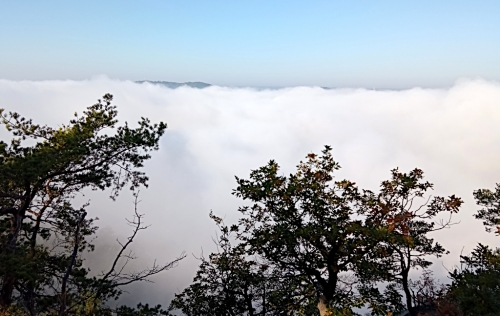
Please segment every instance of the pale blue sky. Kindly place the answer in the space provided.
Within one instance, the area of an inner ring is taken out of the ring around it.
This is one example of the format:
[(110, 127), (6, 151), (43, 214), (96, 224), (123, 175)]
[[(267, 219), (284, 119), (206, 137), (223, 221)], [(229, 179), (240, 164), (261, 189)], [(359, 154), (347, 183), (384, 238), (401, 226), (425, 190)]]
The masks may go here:
[(21, 1), (1, 0), (0, 5), (0, 78), (17, 80), (86, 79), (103, 73), (111, 78), (136, 80), (203, 81), (215, 84), (237, 86), (285, 86), (306, 85), (363, 87), (374, 88), (436, 87), (449, 86), (459, 77), (480, 78), (500, 81), (500, 1), (449, 1), (445, 0), (433, 1), (346, 1), (271, 1), (188, 1), (149, 0), (135, 1)]

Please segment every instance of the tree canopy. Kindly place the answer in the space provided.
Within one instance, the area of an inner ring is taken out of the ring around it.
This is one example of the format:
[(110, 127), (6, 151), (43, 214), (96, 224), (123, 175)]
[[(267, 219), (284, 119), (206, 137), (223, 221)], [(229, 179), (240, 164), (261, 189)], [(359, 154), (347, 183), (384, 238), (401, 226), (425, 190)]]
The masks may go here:
[[(426, 191), (432, 188), (432, 184), (423, 181), (423, 171), (416, 169), (406, 174), (393, 169), (391, 179), (382, 182), (379, 193), (361, 189), (353, 182), (348, 180), (334, 181), (334, 173), (340, 166), (334, 161), (329, 147), (325, 147), (321, 155), (308, 154), (305, 161), (299, 163), (296, 172), (287, 176), (280, 174), (280, 166), (273, 160), (265, 166), (251, 172), (249, 179), (236, 178), (237, 184), (234, 195), (250, 202), (238, 209), (242, 216), (237, 225), (223, 226), (222, 237), (232, 230), (237, 244), (238, 254), (230, 256), (222, 262), (228, 263), (230, 258), (239, 260), (234, 269), (217, 265), (219, 259), (230, 254), (227, 250), (211, 256), (209, 261), (203, 261), (194, 284), (178, 297), (174, 303), (200, 301), (226, 306), (221, 299), (208, 299), (199, 292), (194, 292), (195, 284), (200, 289), (214, 284), (204, 277), (207, 267), (211, 268), (212, 274), (223, 273), (224, 269), (233, 273), (247, 264), (251, 265), (258, 261), (271, 271), (270, 275), (278, 275), (294, 286), (289, 288), (295, 299), (308, 309), (295, 308), (290, 311), (285, 299), (282, 306), (277, 305), (277, 314), (298, 315), (305, 310), (312, 315), (318, 312), (322, 315), (333, 313), (345, 315), (355, 315), (354, 308), (368, 305), (373, 313), (382, 315), (402, 310), (400, 288), (407, 297), (406, 305), (409, 310), (413, 309), (409, 275), (410, 268), (427, 268), (431, 263), (426, 258), (431, 255), (440, 256), (445, 250), (426, 235), (432, 231), (449, 225), (449, 221), (436, 226), (432, 219), (440, 213), (456, 213), (463, 201), (455, 196), (430, 198), (425, 196)], [(385, 292), (379, 293), (380, 284), (386, 284)], [(236, 315), (254, 315), (247, 310)], [(257, 281), (260, 276), (249, 277), (252, 281), (263, 284)], [(310, 310), (316, 304), (317, 311)]]
[[(9, 143), (0, 141), (0, 311), (21, 310), (28, 315), (51, 314), (66, 315), (70, 312), (74, 314), (82, 304), (103, 302), (120, 294), (119, 285), (141, 279), (169, 268), (171, 264), (152, 267), (139, 274), (119, 277), (115, 263), (108, 273), (100, 277), (88, 277), (88, 270), (83, 267), (82, 252), (94, 250), (88, 238), (96, 233), (95, 220), (87, 217), (86, 206), (73, 207), (73, 198), (87, 188), (94, 190), (110, 190), (111, 198), (115, 198), (126, 185), (133, 190), (147, 185), (148, 176), (140, 169), (150, 156), (150, 152), (158, 149), (160, 139), (166, 128), (165, 123), (152, 124), (148, 119), (142, 118), (135, 129), (126, 124), (118, 126), (116, 106), (112, 105), (112, 96), (107, 94), (95, 104), (87, 108), (80, 117), (77, 113), (68, 124), (56, 128), (36, 124), (17, 113), (7, 112), (0, 108), (0, 121), (14, 137)], [(136, 211), (133, 221), (134, 231), (122, 250), (132, 241), (138, 230), (142, 229), (141, 215)], [(117, 260), (123, 256), (121, 251), (117, 256)]]

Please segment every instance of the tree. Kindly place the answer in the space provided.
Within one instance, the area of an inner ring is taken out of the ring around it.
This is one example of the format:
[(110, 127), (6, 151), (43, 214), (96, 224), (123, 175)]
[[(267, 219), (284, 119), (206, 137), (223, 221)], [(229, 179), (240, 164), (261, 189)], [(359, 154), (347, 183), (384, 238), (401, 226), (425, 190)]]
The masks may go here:
[(170, 310), (180, 310), (187, 316), (208, 316), (229, 315), (236, 316), (299, 315), (310, 315), (314, 308), (310, 303), (313, 292), (309, 290), (309, 295), (304, 296), (305, 290), (301, 288), (304, 284), (295, 278), (288, 278), (282, 275), (280, 270), (260, 260), (256, 256), (248, 257), (242, 244), (234, 246), (231, 243), (232, 235), (238, 231), (238, 227), (234, 225), (230, 227), (224, 225), (222, 219), (211, 214), (219, 229), (220, 233), (217, 243), (218, 252), (210, 254), (208, 258), (200, 257), (201, 264), (192, 284), (182, 292), (176, 295), (170, 306)]
[(434, 279), (432, 271), (426, 270), (421, 275), (419, 279), (411, 282), (412, 297), (419, 315), (431, 315), (435, 312), (437, 316), (464, 316), (450, 298), (447, 286)]
[(302, 278), (309, 288), (313, 288), (317, 299), (317, 308), (322, 316), (333, 312), (345, 315), (353, 314), (352, 308), (363, 305), (366, 301), (356, 289), (358, 275), (366, 274), (364, 270), (373, 268), (375, 263), (370, 257), (380, 242), (378, 231), (382, 228), (384, 217), (371, 211), (375, 202), (371, 193), (359, 190), (354, 183), (346, 180), (333, 182), (333, 172), (340, 168), (331, 155), (331, 148), (326, 146), (321, 155), (309, 154), (306, 161), (299, 164), (296, 173), (287, 177), (278, 174), (280, 166), (272, 160), (268, 165), (251, 172), (249, 180), (236, 178), (238, 186), (233, 194), (251, 202), (249, 206), (243, 206), (239, 210), (244, 216), (239, 222), (241, 230), (238, 235), (239, 239), (245, 243), (248, 254), (257, 254), (278, 267), (290, 277)]
[[(122, 286), (136, 282), (149, 281), (149, 277), (170, 269), (186, 256), (183, 254), (173, 261), (163, 264), (158, 264), (154, 262), (152, 266), (139, 271), (126, 272), (125, 268), (130, 261), (136, 259), (129, 247), (135, 240), (139, 232), (150, 227), (143, 224), (143, 215), (138, 213), (138, 202), (136, 193), (134, 203), (135, 207), (133, 220), (128, 220), (128, 224), (132, 227), (132, 232), (125, 243), (119, 242), (121, 248), (115, 256), (109, 270), (93, 277), (88, 276), (88, 270), (81, 268), (84, 259), (80, 254), (79, 245), (83, 240), (78, 237), (79, 226), (75, 227), (75, 237), (73, 241), (73, 251), (70, 258), (70, 262), (62, 276), (56, 275), (49, 280), (60, 285), (51, 286), (52, 291), (44, 290), (43, 297), (53, 299), (39, 305), (38, 312), (54, 311), (59, 310), (58, 315), (85, 315), (104, 314), (113, 312), (119, 315), (166, 315), (167, 311), (161, 310), (161, 306), (150, 307), (146, 305), (139, 304), (137, 309), (126, 306), (121, 306), (114, 310), (105, 304), (111, 298), (117, 299), (122, 293)], [(77, 269), (73, 269), (74, 264)], [(78, 258), (78, 267), (76, 260)]]
[(477, 316), (490, 316), (497, 315), (500, 308), (500, 249), (493, 250), (487, 246), (480, 244), (472, 251), (471, 256), (461, 256), (461, 267), (453, 270), (450, 274), (450, 278), (452, 282), (449, 288), (449, 294), (450, 298), (459, 308), (464, 315)]
[[(456, 196), (427, 198), (425, 193), (434, 186), (423, 180), (423, 172), (417, 168), (407, 174), (394, 169), (390, 180), (383, 181), (379, 193), (359, 189), (351, 180), (333, 181), (333, 174), (339, 167), (331, 155), (331, 148), (327, 146), (320, 156), (309, 154), (305, 162), (300, 162), (295, 173), (287, 177), (279, 174), (279, 165), (272, 160), (265, 166), (251, 172), (249, 180), (236, 177), (238, 186), (232, 194), (250, 202), (238, 209), (243, 215), (235, 226), (221, 225), (222, 219), (213, 216), (221, 230), (220, 252), (210, 255), (209, 259), (201, 258), (202, 263), (193, 284), (175, 298), (172, 305), (190, 315), (226, 314), (231, 315), (265, 315), (267, 310), (272, 315), (300, 315), (306, 305), (308, 315), (316, 314), (309, 308), (314, 304), (321, 315), (355, 315), (353, 308), (368, 305), (373, 314), (380, 315), (403, 310), (401, 290), (406, 298), (406, 304), (412, 315), (416, 314), (415, 304), (423, 304), (422, 294), (429, 294), (431, 283), (412, 282), (408, 276), (412, 268), (424, 268), (424, 277), (431, 263), (426, 257), (430, 255), (440, 256), (446, 251), (427, 234), (451, 226), (451, 215), (459, 210), (462, 200)], [(263, 301), (270, 302), (270, 293), (275, 293), (283, 298), (274, 300), (275, 309), (255, 309), (264, 306)], [(291, 295), (285, 296), (286, 291), (264, 291), (263, 287), (280, 289), (279, 284), (286, 284)], [(436, 216), (446, 212), (450, 217), (444, 221), (436, 222)], [(238, 244), (232, 247), (229, 242), (231, 233)], [(380, 293), (380, 286), (385, 284), (385, 291)], [(443, 301), (442, 307), (450, 309)]]
[[(492, 249), (484, 244), (479, 243), (469, 256), (461, 256), (461, 266), (454, 269), (449, 276), (452, 282), (449, 288), (449, 297), (460, 309), (464, 315), (481, 315), (486, 316), (493, 315), (497, 315), (500, 308), (500, 248)], [(487, 232), (495, 230), (495, 234), (500, 234), (500, 185), (497, 184), (495, 190), (483, 189), (476, 190), (474, 193), (477, 205), (482, 207), (474, 216), (478, 219), (482, 220)]]
[(136, 308), (126, 307), (128, 306), (122, 306), (115, 311), (115, 314), (119, 316), (152, 316), (169, 315), (167, 311), (163, 310), (162, 310), (160, 305), (157, 305), (153, 307), (151, 307), (147, 304), (143, 305), (144, 304), (139, 303)]
[(495, 233), (500, 235), (500, 184), (497, 184), (494, 191), (487, 189), (479, 189), (474, 192), (474, 196), (476, 200), (477, 205), (484, 207), (479, 210), (475, 217), (478, 219), (483, 220), (483, 224), (485, 225), (488, 232), (492, 232), (492, 228), (496, 229)]
[[(69, 124), (56, 129), (46, 126), (38, 125), (16, 113), (10, 113), (0, 110), (0, 121), (14, 136), (10, 144), (0, 141), (0, 310), (7, 310), (15, 304), (22, 307), (30, 314), (38, 313), (38, 307), (51, 306), (55, 297), (44, 292), (58, 285), (59, 301), (63, 301), (68, 291), (68, 280), (72, 280), (74, 286), (102, 286), (104, 281), (86, 279), (78, 254), (92, 246), (85, 241), (85, 237), (94, 234), (93, 220), (86, 218), (85, 206), (79, 209), (72, 208), (72, 198), (86, 188), (97, 190), (111, 189), (111, 198), (115, 198), (121, 189), (127, 185), (133, 190), (142, 185), (147, 186), (147, 177), (140, 169), (150, 156), (149, 152), (158, 149), (159, 140), (166, 128), (165, 123), (151, 124), (148, 119), (142, 118), (137, 128), (132, 128), (127, 125), (117, 126), (117, 108), (111, 104), (113, 96), (106, 94), (102, 100), (91, 106), (80, 117), (76, 114)], [(57, 241), (57, 247), (51, 249), (47, 245), (49, 241)]]
[[(324, 316), (329, 312), (352, 314), (352, 308), (368, 304), (374, 313), (383, 315), (401, 308), (398, 286), (404, 291), (408, 308), (412, 312), (409, 272), (411, 268), (426, 268), (431, 264), (425, 257), (431, 255), (440, 256), (445, 250), (426, 234), (450, 226), (450, 220), (438, 223), (432, 221), (437, 215), (444, 212), (452, 214), (457, 212), (462, 203), (462, 199), (452, 196), (447, 198), (437, 197), (417, 205), (417, 198), (424, 198), (426, 191), (432, 188), (432, 184), (423, 181), (423, 172), (418, 168), (407, 174), (394, 169), (390, 180), (382, 182), (380, 192), (376, 194), (369, 190), (360, 190), (353, 182), (346, 180), (333, 182), (333, 172), (340, 167), (331, 157), (331, 148), (326, 147), (321, 156), (309, 154), (306, 161), (299, 164), (296, 173), (287, 177), (278, 174), (279, 166), (273, 160), (266, 166), (251, 172), (249, 180), (237, 178), (238, 188), (233, 192), (236, 196), (250, 201), (251, 205), (243, 206), (239, 210), (244, 216), (239, 222), (241, 229), (237, 236), (246, 246), (248, 254), (257, 254), (281, 269), (290, 276), (301, 277), (317, 292), (319, 313)], [(391, 282), (382, 295), (378, 290), (379, 281)]]
[[(369, 275), (363, 275), (364, 282), (369, 282), (370, 278), (392, 283), (394, 288), (399, 288), (403, 290), (405, 298), (405, 304), (411, 316), (418, 315), (415, 307), (421, 304), (411, 289), (411, 281), (409, 276), (411, 269), (421, 269), (425, 272), (432, 263), (426, 257), (431, 256), (441, 257), (446, 251), (441, 245), (430, 238), (429, 234), (437, 230), (448, 228), (451, 224), (451, 215), (458, 212), (463, 200), (453, 195), (447, 198), (426, 196), (427, 191), (433, 188), (433, 184), (423, 180), (423, 172), (419, 168), (407, 173), (402, 173), (398, 169), (394, 169), (390, 180), (382, 182), (380, 192), (376, 195), (366, 190), (366, 199), (364, 203), (371, 206), (372, 220), (381, 225), (382, 229), (377, 230), (377, 237), (380, 242), (370, 255), (377, 264), (377, 269), (365, 269)], [(447, 219), (436, 222), (435, 218), (443, 213), (448, 215)], [(399, 298), (393, 293), (389, 292), (395, 299)], [(393, 303), (398, 306), (398, 301)]]

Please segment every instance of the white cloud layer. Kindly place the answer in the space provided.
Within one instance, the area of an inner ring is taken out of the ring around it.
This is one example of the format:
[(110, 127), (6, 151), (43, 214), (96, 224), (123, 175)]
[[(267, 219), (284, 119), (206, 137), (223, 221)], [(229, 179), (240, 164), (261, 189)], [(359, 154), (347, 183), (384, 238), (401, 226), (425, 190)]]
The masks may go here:
[[(363, 188), (376, 189), (381, 181), (388, 178), (393, 167), (406, 171), (419, 166), (435, 186), (434, 195), (460, 195), (466, 202), (460, 214), (454, 218), (461, 223), (435, 236), (451, 253), (434, 264), (437, 275), (445, 276), (445, 269), (457, 264), (460, 251), (469, 252), (478, 241), (492, 245), (499, 244), (495, 236), (485, 233), (481, 223), (471, 216), (477, 209), (472, 198), (473, 189), (492, 188), (500, 179), (500, 83), (477, 80), (461, 80), (448, 89), (413, 89), (398, 91), (380, 91), (361, 89), (325, 89), (310, 87), (299, 87), (276, 90), (258, 90), (215, 86), (201, 90), (184, 87), (175, 89), (98, 77), (87, 81), (17, 81), (0, 80), (0, 107), (15, 111), (38, 122), (51, 125), (67, 123), (75, 111), (80, 112), (105, 93), (114, 94), (121, 121), (136, 122), (140, 116), (149, 117), (153, 122), (166, 121), (169, 127), (161, 142), (161, 148), (145, 168), (150, 177), (150, 188), (141, 192), (141, 210), (152, 227), (141, 235), (134, 247), (140, 259), (139, 265), (151, 263), (153, 259), (170, 260), (183, 251), (199, 255), (203, 249), (206, 254), (215, 249), (211, 239), (215, 234), (215, 227), (207, 216), (210, 210), (232, 222), (238, 218), (237, 207), (242, 203), (230, 194), (235, 185), (234, 176), (247, 177), (250, 170), (262, 166), (270, 159), (278, 160), (285, 173), (292, 172), (298, 161), (310, 152), (318, 152), (327, 144), (333, 147), (334, 156), (343, 168), (338, 173), (337, 179), (345, 178), (355, 181)], [(89, 193), (84, 199), (91, 198), (92, 215), (99, 216), (102, 229), (101, 246), (93, 258), (95, 266), (104, 266), (107, 262), (101, 262), (110, 249), (113, 236), (125, 236), (126, 230), (123, 219), (132, 213), (131, 195), (124, 192), (117, 202), (108, 201), (105, 193)], [(130, 291), (133, 298), (152, 303), (167, 303), (173, 294), (190, 283), (198, 262), (190, 256), (174, 270), (154, 279), (158, 283), (133, 286)], [(2, 130), (0, 135), (4, 140), (7, 134)]]

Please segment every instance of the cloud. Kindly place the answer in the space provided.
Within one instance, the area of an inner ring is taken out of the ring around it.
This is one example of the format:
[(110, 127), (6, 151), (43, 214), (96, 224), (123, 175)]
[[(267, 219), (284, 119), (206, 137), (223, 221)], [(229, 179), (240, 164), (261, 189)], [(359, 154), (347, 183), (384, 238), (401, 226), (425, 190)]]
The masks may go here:
[[(337, 179), (347, 178), (356, 182), (362, 187), (376, 190), (380, 182), (389, 177), (391, 168), (398, 167), (405, 172), (416, 167), (422, 168), (435, 187), (434, 195), (460, 195), (466, 202), (461, 212), (456, 218), (461, 223), (448, 230), (436, 234), (436, 238), (452, 253), (433, 266), (439, 276), (446, 275), (443, 266), (450, 268), (457, 263), (460, 251), (469, 252), (478, 241), (494, 245), (498, 243), (495, 237), (485, 233), (481, 223), (472, 217), (477, 208), (472, 197), (473, 189), (492, 188), (500, 179), (500, 83), (481, 80), (459, 80), (452, 87), (444, 89), (427, 89), (415, 88), (401, 91), (356, 89), (324, 89), (316, 87), (299, 87), (274, 90), (261, 90), (212, 86), (203, 90), (184, 87), (173, 89), (147, 84), (112, 80), (104, 76), (84, 81), (16, 81), (0, 80), (0, 107), (16, 111), (41, 123), (53, 125), (66, 123), (76, 110), (80, 112), (105, 93), (114, 94), (121, 121), (136, 122), (140, 116), (149, 117), (155, 122), (162, 120), (168, 123), (169, 128), (161, 141), (161, 148), (147, 164), (145, 170), (150, 175), (150, 188), (142, 191), (140, 209), (152, 226), (139, 237), (134, 248), (140, 259), (139, 266), (151, 263), (155, 258), (166, 261), (173, 259), (183, 251), (197, 255), (203, 250), (206, 254), (215, 249), (211, 239), (215, 234), (215, 227), (207, 216), (211, 209), (231, 223), (238, 218), (237, 207), (242, 203), (230, 194), (235, 185), (234, 176), (247, 177), (250, 171), (274, 158), (282, 167), (284, 173), (292, 172), (299, 161), (309, 152), (318, 152), (327, 144), (333, 147), (334, 156), (343, 168), (338, 172)], [(116, 237), (124, 238), (128, 230), (123, 218), (132, 214), (132, 197), (125, 191), (116, 202), (109, 201), (104, 193), (89, 193), (82, 199), (91, 199), (91, 213), (100, 217), (100, 225), (103, 229), (99, 243), (103, 249), (114, 249), (110, 245)], [(199, 263), (191, 256), (173, 270), (155, 279), (156, 284), (142, 284), (132, 287), (128, 299), (138, 299), (152, 303), (167, 303), (174, 293), (189, 285)], [(93, 257), (94, 265), (105, 266), (101, 254)], [(8, 137), (5, 131), (0, 131), (2, 138)]]

